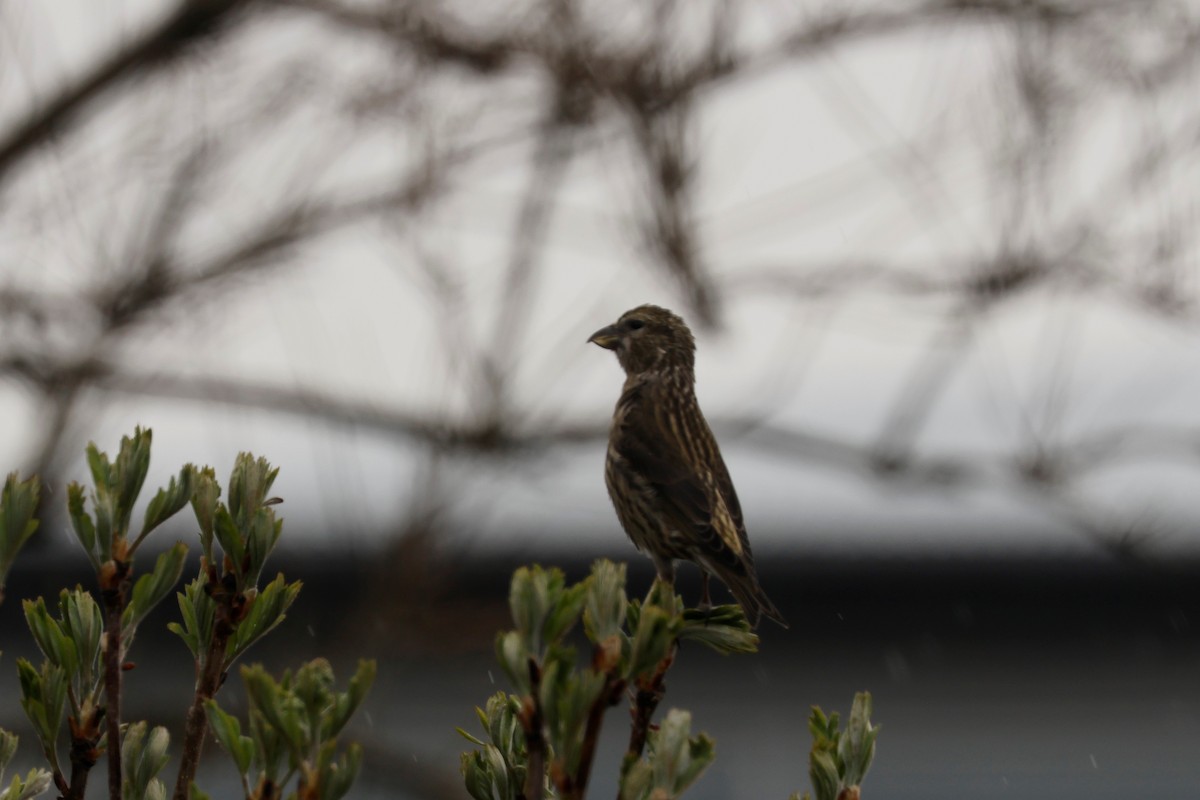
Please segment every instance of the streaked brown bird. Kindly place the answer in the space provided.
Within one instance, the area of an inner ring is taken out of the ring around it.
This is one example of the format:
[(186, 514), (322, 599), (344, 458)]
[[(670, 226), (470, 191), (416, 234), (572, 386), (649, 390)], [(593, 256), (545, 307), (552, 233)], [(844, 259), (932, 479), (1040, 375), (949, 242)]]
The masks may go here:
[(652, 557), (660, 578), (673, 583), (676, 559), (696, 563), (702, 571), (702, 605), (709, 605), (709, 575), (716, 575), (728, 588), (756, 627), (763, 614), (786, 628), (786, 622), (759, 585), (737, 495), (715, 439), (699, 407), (694, 390), (695, 339), (682, 319), (671, 311), (654, 305), (643, 305), (624, 313), (616, 323), (595, 332), (588, 341), (615, 352), (627, 378), (616, 406), (609, 437), (605, 474), (608, 491), (620, 522), (637, 548)]

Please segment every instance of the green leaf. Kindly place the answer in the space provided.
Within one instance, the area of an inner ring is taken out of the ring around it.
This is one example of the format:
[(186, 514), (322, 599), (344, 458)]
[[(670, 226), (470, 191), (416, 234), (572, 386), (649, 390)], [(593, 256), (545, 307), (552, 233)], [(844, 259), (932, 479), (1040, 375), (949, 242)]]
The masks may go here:
[(60, 771), (57, 755), (57, 739), (62, 725), (68, 682), (62, 669), (45, 661), (40, 670), (36, 669), (26, 659), (18, 659), (17, 663), (22, 693), (21, 704), (43, 746), (43, 751), (52, 768)]
[(555, 592), (551, 598), (552, 604), (544, 621), (542, 633), (543, 641), (549, 644), (558, 642), (578, 621), (585, 602), (590, 583), (590, 578), (571, 587)]
[(322, 732), (333, 722), (329, 714), (336, 714), (336, 694), (333, 689), (334, 679), (332, 667), (325, 658), (317, 658), (304, 664), (298, 669), (290, 687), (291, 694), (299, 701), (303, 715), (304, 728), (315, 742), (326, 739)]
[(212, 800), (211, 796), (204, 792), (193, 782), (189, 788), (189, 800)]
[(93, 565), (97, 567), (112, 559), (112, 548), (114, 540), (127, 538), (133, 509), (149, 468), (152, 434), (150, 430), (137, 427), (132, 436), (122, 438), (117, 458), (114, 463), (91, 442), (87, 448), (87, 459), (93, 480), (94, 526), (83, 520), (82, 490), (76, 489), (73, 497), (69, 497), (69, 507), (77, 536), (92, 557)]
[(206, 705), (208, 721), (219, 743), (233, 758), (240, 774), (245, 775), (249, 773), (254, 752), (254, 744), (250, 737), (242, 735), (240, 724), (237, 718), (223, 711), (214, 700), (207, 700)]
[(527, 694), (530, 690), (529, 661), (530, 655), (525, 645), (525, 639), (518, 630), (499, 633), (496, 640), (496, 653), (498, 661), (515, 688), (522, 694)]
[(505, 795), (493, 791), (493, 780), (490, 767), (481, 751), (463, 752), (460, 761), (460, 768), (468, 794), (475, 800), (507, 800)]
[(79, 659), (75, 644), (63, 630), (59, 622), (50, 615), (43, 598), (39, 597), (35, 601), (25, 600), (23, 606), (28, 626), (39, 648), (51, 664), (62, 669), (69, 678), (76, 675), (79, 668)]
[(34, 768), (30, 770), (23, 779), (18, 776), (14, 776), (7, 789), (0, 792), (0, 800), (31, 800), (41, 795), (51, 788), (52, 782), (52, 775), (48, 770)]
[(645, 800), (649, 798), (676, 798), (694, 783), (715, 758), (715, 749), (712, 740), (702, 733), (694, 737), (690, 735), (691, 715), (685, 711), (671, 709), (658, 728), (647, 737), (647, 758), (626, 764), (621, 781), (621, 799), (626, 800)]
[(516, 800), (524, 784), (526, 771), (524, 735), (518, 717), (522, 702), (517, 696), (499, 692), (488, 698), (485, 709), (475, 709), (481, 724), (491, 741), (480, 740), (459, 729), (460, 734), (483, 749), (462, 754), (461, 766), (465, 784), (472, 797), (480, 796), (492, 799)]
[(593, 564), (590, 583), (588, 583), (583, 614), (584, 630), (589, 639), (594, 643), (598, 643), (620, 632), (625, 621), (628, 599), (625, 592), (626, 576), (626, 568), (624, 564), (617, 565), (608, 560), (598, 560)]
[(546, 726), (552, 749), (566, 772), (571, 775), (578, 770), (587, 719), (593, 705), (598, 702), (607, 684), (608, 676), (589, 668), (578, 672), (571, 670), (575, 653), (567, 651), (562, 660), (557, 660), (555, 664), (559, 677), (557, 685), (553, 686), (549, 695), (543, 690), (543, 709), (546, 719)]
[(290, 748), (281, 733), (267, 723), (261, 712), (251, 707), (248, 719), (250, 734), (255, 746), (255, 755), (254, 762), (260, 770), (260, 783), (264, 780), (277, 785), (282, 781), (285, 768), (290, 763)]
[(642, 608), (638, 617), (637, 629), (633, 638), (630, 660), (629, 677), (634, 678), (649, 675), (666, 656), (673, 643), (679, 626), (669, 613), (660, 607), (651, 604)]
[(552, 647), (545, 658), (538, 690), (538, 701), (544, 716), (544, 724), (553, 747), (560, 750), (563, 745), (562, 729), (566, 723), (562, 718), (568, 713), (561, 702), (571, 689), (571, 675), (575, 654), (571, 648)]
[(144, 619), (172, 590), (181, 576), (187, 553), (187, 546), (181, 542), (177, 542), (174, 546), (160, 554), (152, 571), (141, 576), (134, 585), (128, 605), (123, 613), (122, 626), (130, 640), (137, 627)]
[(286, 619), (286, 612), (295, 600), (303, 585), (300, 581), (287, 584), (281, 572), (272, 582), (268, 584), (251, 600), (252, 604), (245, 618), (239, 623), (230, 639), (226, 652), (226, 669), (252, 645), (280, 624)]
[(176, 594), (183, 622), (182, 624), (172, 622), (167, 625), (169, 630), (182, 638), (198, 663), (202, 661), (212, 642), (215, 612), (214, 600), (204, 590), (204, 578), (198, 577), (185, 586), (184, 591)]
[(334, 694), (331, 703), (327, 703), (325, 715), (326, 720), (321, 732), (323, 739), (330, 739), (337, 736), (364, 701), (375, 679), (377, 672), (377, 666), (375, 660), (360, 660), (346, 692)]
[(661, 724), (654, 741), (654, 755), (656, 782), (674, 795), (682, 794), (715, 759), (715, 750), (712, 740), (703, 734), (696, 737), (690, 737), (691, 716), (688, 712), (672, 708)]
[(496, 794), (503, 798), (514, 796), (513, 785), (504, 756), (495, 745), (488, 744), (484, 747), (482, 755), (487, 764), (491, 782), (495, 786)]
[(216, 480), (213, 468), (207, 466), (194, 471), (194, 483), (191, 504), (199, 526), (203, 554), (211, 563), (213, 560), (212, 544), (214, 536), (215, 517), (220, 496), (221, 488)]
[(79, 587), (71, 591), (63, 590), (59, 597), (59, 617), (62, 631), (73, 643), (76, 655), (77, 670), (69, 670), (68, 675), (78, 676), (78, 688), (84, 692), (89, 692), (98, 688), (102, 676), (100, 666), (102, 650), (101, 645), (104, 632), (104, 624), (101, 609), (91, 594)]
[(466, 740), (476, 745), (481, 746), (485, 745), (486, 743), (471, 734), (461, 727), (456, 725), (455, 731)]
[(816, 800), (836, 800), (839, 792), (839, 778), (835, 761), (829, 751), (814, 749), (810, 755), (810, 764), (809, 773)]
[(254, 743), (255, 755), (253, 762), (260, 771), (259, 779), (260, 783), (265, 780), (278, 785), (283, 779), (284, 770), (290, 759), (289, 746), (280, 733), (267, 722), (263, 714), (251, 703), (247, 720), (250, 737)]
[(548, 575), (539, 565), (531, 567), (521, 567), (515, 571), (511, 582), (509, 599), (511, 612), (517, 631), (521, 635), (525, 650), (535, 655), (541, 652), (540, 635), (549, 604), (548, 589)]
[(113, 484), (112, 471), (107, 455), (99, 450), (94, 442), (89, 442), (85, 450), (87, 460), (93, 479), (93, 484), (97, 492), (106, 494), (110, 493)]
[(687, 756), (680, 766), (676, 778), (676, 791), (681, 794), (694, 783), (715, 759), (715, 742), (703, 733), (695, 737), (690, 738), (687, 744)]
[(250, 453), (242, 452), (237, 456), (230, 480), (228, 494), (228, 503), (229, 509), (239, 528), (246, 530), (257, 511), (263, 506), (278, 473), (278, 468), (274, 468), (263, 458), (256, 458)]
[(261, 571), (268, 557), (278, 542), (282, 529), (282, 520), (276, 519), (274, 512), (269, 506), (258, 509), (255, 513), (245, 539), (245, 551), (248, 564), (244, 580), (246, 586), (256, 585)]
[(759, 638), (753, 631), (742, 610), (739, 605), (722, 605), (706, 611), (691, 609), (684, 612), (683, 617), (684, 622), (679, 634), (679, 639), (695, 641), (723, 655), (734, 654), (750, 654), (758, 651)]
[(0, 492), (0, 589), (4, 584), (8, 573), (18, 553), (38, 527), (38, 520), (34, 518), (38, 503), (40, 491), (40, 480), (35, 476), (21, 483), (17, 473), (13, 472), (8, 475), (3, 488)]
[(620, 783), (620, 800), (645, 800), (650, 794), (654, 787), (654, 773), (653, 768), (646, 760), (637, 760), (629, 765), (624, 771)]
[(92, 488), (92, 507), (94, 511), (96, 526), (96, 566), (100, 565), (113, 558), (113, 525), (115, 494), (113, 467), (108, 461), (108, 456), (97, 449), (96, 444), (88, 442), (88, 466), (91, 470)]
[(147, 722), (136, 722), (127, 727), (121, 747), (121, 754), (123, 777), (123, 800), (154, 800), (163, 796), (164, 789), (156, 777), (168, 760), (169, 734), (163, 726), (156, 727), (147, 733)]
[(219, 505), (216, 510), (214, 531), (218, 543), (223, 551), (233, 563), (235, 568), (240, 570), (245, 554), (245, 546), (242, 535), (233, 517), (224, 505)]
[(234, 753), (239, 768), (249, 768), (255, 760), (262, 768), (257, 784), (276, 783), (281, 789), (280, 766), (286, 761), (289, 776), (298, 772), (301, 777), (295, 795), (337, 800), (347, 794), (360, 769), (362, 754), (357, 745), (352, 745), (339, 757), (337, 738), (328, 733), (344, 724), (344, 717), (360, 704), (375, 673), (374, 662), (362, 662), (344, 693), (334, 690), (334, 675), (329, 663), (323, 659), (315, 659), (303, 665), (294, 674), (285, 671), (278, 682), (258, 664), (244, 667), (240, 670), (250, 703), (249, 736), (243, 735), (237, 720), (221, 711), (214, 702), (208, 704), (210, 723), (223, 747)]
[(870, 721), (872, 703), (870, 693), (860, 692), (855, 695), (846, 730), (838, 744), (838, 752), (839, 760), (843, 766), (843, 786), (857, 786), (862, 784), (873, 760), (875, 749), (875, 740), (878, 734), (879, 726), (873, 726)]
[(492, 741), (505, 755), (509, 763), (518, 763), (514, 756), (519, 756), (523, 759), (525, 746), (524, 735), (518, 716), (521, 708), (521, 701), (519, 697), (502, 692), (498, 692), (488, 699), (482, 722)]
[(18, 736), (4, 729), (0, 729), (0, 776), (6, 770), (14, 755), (18, 746), (19, 740)]
[[(319, 773), (320, 800), (339, 800), (347, 794), (360, 773), (362, 761), (362, 748), (357, 744), (350, 744), (343, 755), (335, 762), (329, 756), (321, 759)], [(330, 741), (323, 748), (323, 753), (333, 754), (335, 742)]]
[(299, 762), (312, 740), (312, 731), (307, 727), (302, 703), (287, 687), (289, 677), (287, 672), (282, 683), (277, 683), (260, 664), (241, 668), (242, 678), (255, 711), (259, 712), (266, 723), (282, 736), (289, 749), (294, 764)]
[(117, 495), (114, 518), (114, 533), (121, 537), (127, 536), (133, 509), (149, 469), (152, 434), (151, 430), (136, 427), (132, 437), (123, 437), (117, 459), (110, 474), (114, 479), (110, 484), (115, 488)]
[(839, 715), (835, 712), (827, 718), (820, 707), (812, 706), (810, 711), (809, 724), (810, 733), (816, 742), (824, 740), (832, 741), (836, 738), (839, 725)]
[(188, 463), (182, 469), (177, 479), (172, 476), (166, 488), (160, 488), (148, 506), (145, 513), (142, 530), (130, 549), (135, 549), (149, 533), (183, 508), (191, 498), (195, 484), (195, 467)]
[(96, 529), (91, 517), (85, 509), (86, 501), (83, 487), (79, 483), (73, 482), (68, 485), (68, 511), (73, 530), (96, 570), (102, 562), (97, 546)]
[(828, 716), (817, 706), (813, 706), (809, 719), (809, 727), (813, 740), (809, 761), (809, 770), (816, 800), (835, 800), (848, 788), (860, 786), (867, 773), (874, 755), (875, 741), (880, 727), (870, 723), (871, 699), (868, 693), (862, 692), (855, 695), (847, 728), (839, 732), (839, 714), (833, 713)]

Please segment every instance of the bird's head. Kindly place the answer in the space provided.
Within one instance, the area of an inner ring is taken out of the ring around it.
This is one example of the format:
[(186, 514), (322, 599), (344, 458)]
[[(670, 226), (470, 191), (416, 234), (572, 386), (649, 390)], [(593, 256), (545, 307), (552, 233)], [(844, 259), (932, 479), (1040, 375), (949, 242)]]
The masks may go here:
[(595, 332), (588, 341), (615, 352), (622, 367), (629, 376), (653, 370), (682, 367), (690, 371), (694, 368), (695, 343), (692, 334), (682, 319), (667, 309), (647, 304), (627, 311), (613, 324)]

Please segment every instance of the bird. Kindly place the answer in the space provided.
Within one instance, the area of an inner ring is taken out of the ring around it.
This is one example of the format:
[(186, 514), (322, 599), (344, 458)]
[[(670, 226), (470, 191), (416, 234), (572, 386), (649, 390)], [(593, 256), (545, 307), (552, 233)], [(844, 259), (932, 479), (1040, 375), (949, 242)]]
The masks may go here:
[(786, 620), (760, 587), (737, 493), (714, 436), (700, 408), (695, 393), (695, 339), (683, 319), (665, 308), (645, 303), (624, 313), (616, 322), (595, 332), (587, 341), (614, 352), (626, 376), (611, 422), (605, 467), (606, 487), (621, 525), (636, 547), (652, 559), (659, 578), (673, 586), (676, 561), (690, 561), (699, 567), (702, 575), (701, 608), (710, 608), (709, 576), (716, 576), (729, 589), (755, 628), (763, 615), (786, 628)]

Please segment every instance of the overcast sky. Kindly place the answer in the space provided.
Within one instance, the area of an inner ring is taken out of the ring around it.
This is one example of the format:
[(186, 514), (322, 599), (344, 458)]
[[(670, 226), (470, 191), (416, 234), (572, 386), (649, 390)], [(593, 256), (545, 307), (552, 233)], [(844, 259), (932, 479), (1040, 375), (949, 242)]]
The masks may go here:
[[(696, 213), (706, 263), (724, 293), (720, 328), (698, 330), (698, 394), (711, 419), (756, 418), (866, 446), (874, 442), (912, 369), (947, 332), (954, 298), (907, 295), (879, 285), (807, 301), (753, 282), (764, 271), (852, 270), (884, 263), (936, 281), (994, 257), (1003, 243), (1052, 241), (1071, 219), (1094, 218), (1132, 240), (1160, 220), (1195, 228), (1195, 160), (1181, 160), (1170, 179), (1118, 205), (1105, 195), (1135, 147), (1193, 125), (1195, 90), (1154, 108), (1088, 94), (1061, 136), (1051, 180), (1013, 237), (1000, 235), (1012, 205), (999, 173), (1014, 47), (1006, 29), (980, 23), (873, 38), (708, 91), (693, 131), (699, 164)], [(513, 228), (528, 176), (529, 147), (520, 145), (468, 172), (435, 209), (401, 225), (355, 225), (303, 250), (285, 271), (202, 300), (124, 350), (141, 372), (255, 377), (277, 385), (313, 387), (407, 411), (468, 410), (471, 382), (437, 344), (440, 308), (431, 302), (418, 256), (449, 264), (463, 312), (451, 322), (468, 342), (487, 347), (507, 273)], [(238, 219), (287, 195), (295, 164), (317, 159), (315, 181), (369, 184), (386, 166), (412, 157), (413, 143), (327, 118), (343, 86), (377, 54), (343, 41), (338, 50), (311, 21), (273, 25), (184, 72), (172, 92), (123, 102), (95, 117), (54, 159), (45, 159), (10, 188), (0, 229), (0, 282), (70, 295), (93, 281), (98, 260), (120, 269), (121, 243), (99, 257), (96, 247), (145, 211), (147, 165), (289, 62), (312, 52), (315, 89), (239, 161), (238, 178), (187, 233), (183, 247), (202, 251), (238, 234)], [(1039, 436), (1067, 439), (1125, 424), (1193, 427), (1200, 402), (1200, 337), (1190, 321), (1166, 321), (1101, 292), (1051, 286), (999, 308), (969, 334), (972, 344), (928, 414), (917, 442), (925, 456), (982, 456), (1001, 464)], [(725, 427), (719, 430), (754, 540), (797, 548), (946, 553), (1023, 548), (1063, 554), (1092, 548), (1061, 509), (994, 467), (981, 485), (946, 491), (892, 484)], [(603, 424), (619, 392), (621, 373), (611, 354), (584, 343), (589, 333), (643, 301), (685, 309), (676, 285), (650, 269), (630, 227), (637, 194), (635, 174), (618, 146), (601, 143), (571, 161), (557, 200), (517, 349), (511, 404), (528, 427), (562, 421)], [(88, 401), (97, 414), (77, 433), (110, 449), (136, 423), (154, 427), (159, 480), (183, 460), (214, 464), (223, 475), (240, 448), (264, 454), (283, 467), (278, 487), (290, 525), (324, 538), (334, 528), (365, 546), (421, 492), (418, 446), (366, 430), (247, 409), (96, 393)], [(465, 539), (485, 547), (620, 537), (602, 485), (603, 443), (592, 441), (531, 459), (447, 462), (439, 485), (462, 497), (453, 512)], [(0, 13), (0, 123), (9, 123), (166, 7), (157, 3), (8, 4)], [(1200, 508), (1196, 457), (1134, 457), (1090, 474), (1067, 492), (1096, 517), (1155, 523), (1157, 548), (1195, 547)], [(25, 458), (37, 437), (38, 399), (18, 384), (0, 379), (0, 464)], [(519, 85), (493, 104), (445, 85), (436, 97), (457, 120), (479, 103), (480, 128), (523, 114), (502, 106), (523, 91)], [(744, 40), (769, 39), (778, 4), (745, 23)], [(1180, 257), (1189, 286), (1196, 272), (1189, 241)]]

